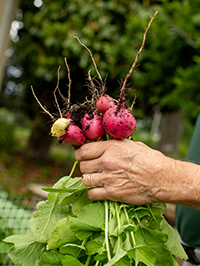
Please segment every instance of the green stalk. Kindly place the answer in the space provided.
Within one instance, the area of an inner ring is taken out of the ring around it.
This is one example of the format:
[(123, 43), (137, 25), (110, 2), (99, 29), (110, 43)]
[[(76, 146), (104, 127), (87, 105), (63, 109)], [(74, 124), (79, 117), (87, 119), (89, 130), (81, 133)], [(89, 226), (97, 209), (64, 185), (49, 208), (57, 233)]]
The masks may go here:
[(143, 231), (143, 226), (142, 226), (139, 218), (138, 217), (137, 212), (135, 212), (135, 216), (140, 227), (142, 232), (142, 234), (146, 243), (147, 243), (146, 237)]
[(108, 261), (112, 260), (111, 259), (111, 256), (109, 243), (108, 234), (108, 201), (106, 200), (104, 201), (105, 209), (105, 238), (107, 253)]
[[(125, 206), (123, 207), (124, 211), (127, 221), (128, 224), (130, 224), (130, 222), (128, 214)], [(136, 246), (135, 238), (133, 233), (131, 230), (130, 234), (133, 244), (133, 246)]]
[(107, 133), (106, 135), (106, 139), (109, 140), (110, 140), (110, 137)]
[(85, 265), (85, 266), (89, 266), (92, 256), (90, 254), (87, 258)]
[(157, 224), (158, 224), (157, 220), (149, 204), (147, 204), (148, 209), (154, 220)]
[[(87, 239), (84, 239), (81, 244), (82, 247), (84, 247), (84, 246), (87, 241)], [(81, 251), (80, 248), (77, 254), (76, 253), (76, 257), (77, 259)]]
[[(121, 227), (120, 218), (118, 204), (117, 202), (113, 203), (115, 204), (115, 207), (117, 219), (118, 229), (118, 233), (119, 234)], [(120, 251), (121, 239), (121, 238), (118, 234), (118, 247), (117, 246), (116, 255), (119, 249)]]
[(66, 184), (71, 178), (77, 165), (77, 164), (80, 162), (76, 161), (74, 163), (71, 171), (68, 178), (67, 179), (63, 184), (62, 187), (63, 187), (63, 189)]

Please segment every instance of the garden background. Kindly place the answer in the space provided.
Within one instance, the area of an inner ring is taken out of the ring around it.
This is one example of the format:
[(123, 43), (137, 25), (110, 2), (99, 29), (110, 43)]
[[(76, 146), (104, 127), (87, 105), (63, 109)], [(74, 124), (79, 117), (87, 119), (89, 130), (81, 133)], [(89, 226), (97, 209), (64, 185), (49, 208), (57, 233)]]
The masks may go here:
[[(75, 0), (71, 1), (61, 0), (54, 1), (48, 0), (21, 0), (18, 4), (10, 29), (10, 43), (5, 53), (4, 68), (4, 75), (0, 90), (0, 187), (1, 191), (0, 214), (0, 239), (13, 232), (13, 220), (8, 221), (4, 206), (9, 199), (9, 206), (18, 206), (22, 212), (22, 216), (29, 218), (30, 211), (33, 206), (30, 200), (32, 196), (30, 189), (30, 183), (40, 183), (46, 186), (52, 185), (62, 176), (68, 174), (74, 159), (74, 151), (69, 147), (60, 145), (49, 134), (51, 124), (48, 116), (43, 113), (32, 95), (30, 87), (32, 85), (38, 98), (48, 109), (53, 114), (58, 113), (53, 97), (53, 92), (57, 83), (57, 70), (61, 65), (59, 86), (63, 95), (67, 96), (68, 75), (64, 60), (66, 56), (69, 65), (72, 82), (71, 100), (73, 103), (80, 102), (88, 95), (87, 82), (88, 71), (91, 70), (91, 76), (96, 75), (92, 61), (87, 50), (78, 43), (74, 36), (78, 36), (81, 40), (92, 52), (100, 73), (106, 80), (107, 93), (115, 97), (119, 94), (120, 85), (130, 68), (141, 45), (143, 34), (151, 17), (157, 9), (158, 13), (148, 32), (144, 49), (139, 58), (137, 67), (132, 74), (129, 80), (129, 86), (134, 89), (128, 93), (129, 106), (137, 95), (133, 111), (137, 121), (137, 128), (132, 140), (140, 140), (172, 157), (184, 160), (197, 116), (200, 111), (200, 74), (200, 0), (194, 0), (163, 0), (159, 1), (153, 0), (134, 1), (122, 0), (97, 1), (93, 0)], [(8, 265), (4, 255), (0, 255), (0, 262), (4, 265)], [(62, 100), (58, 98), (59, 102), (62, 108)], [(80, 175), (80, 171), (76, 170), (76, 175)], [(23, 213), (24, 208), (29, 211)]]

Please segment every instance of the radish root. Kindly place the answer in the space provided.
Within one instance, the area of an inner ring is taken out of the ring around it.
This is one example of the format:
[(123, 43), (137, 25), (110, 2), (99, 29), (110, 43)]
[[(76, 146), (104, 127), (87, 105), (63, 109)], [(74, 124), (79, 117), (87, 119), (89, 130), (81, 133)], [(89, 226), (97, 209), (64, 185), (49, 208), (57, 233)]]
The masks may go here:
[(62, 66), (60, 66), (57, 71), (58, 73), (57, 84), (55, 89), (53, 93), (54, 95), (54, 97), (56, 104), (58, 110), (60, 115), (60, 118), (62, 118), (62, 113), (58, 103), (56, 95), (56, 91), (59, 90), (59, 71), (61, 67)]
[(68, 110), (70, 105), (71, 91), (71, 83), (72, 83), (70, 75), (70, 70), (69, 66), (67, 62), (67, 60), (65, 57), (64, 61), (65, 59), (65, 64), (67, 68), (68, 74), (68, 78), (69, 82), (68, 87), (68, 95), (67, 104), (67, 108)]
[(89, 53), (93, 62), (95, 69), (97, 73), (102, 84), (103, 86), (103, 81), (101, 76), (97, 68), (97, 66), (93, 56), (89, 48), (84, 44), (83, 44), (77, 36), (74, 36), (74, 38), (76, 38), (81, 45), (85, 47), (85, 48)]
[(31, 86), (32, 93), (40, 107), (41, 107), (43, 111), (49, 115), (51, 119), (55, 119), (53, 115), (46, 109), (44, 108), (35, 94), (33, 87)]
[(121, 90), (120, 94), (120, 98), (123, 98), (124, 92), (126, 85), (127, 81), (134, 69), (137, 63), (139, 56), (142, 51), (144, 47), (147, 33), (151, 25), (151, 24), (156, 16), (158, 12), (159, 11), (156, 11), (148, 24), (148, 25), (144, 33), (141, 47), (140, 48), (132, 65), (131, 68), (128, 73), (124, 80)]

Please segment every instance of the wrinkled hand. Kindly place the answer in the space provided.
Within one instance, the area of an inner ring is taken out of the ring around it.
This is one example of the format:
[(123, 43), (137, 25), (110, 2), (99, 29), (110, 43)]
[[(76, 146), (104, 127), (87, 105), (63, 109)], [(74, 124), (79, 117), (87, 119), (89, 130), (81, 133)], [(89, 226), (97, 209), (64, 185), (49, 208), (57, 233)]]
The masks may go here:
[(76, 160), (80, 161), (80, 169), (83, 174), (82, 182), (84, 186), (94, 186), (88, 190), (88, 197), (92, 200), (103, 200), (107, 199), (115, 201), (119, 201), (131, 204), (146, 204), (166, 200), (162, 196), (164, 192), (170, 193), (172, 176), (169, 176), (169, 172), (173, 170), (175, 166), (174, 160), (167, 157), (161, 153), (148, 147), (140, 142), (135, 142), (127, 140), (111, 140), (107, 141), (88, 143), (79, 148), (75, 153)]

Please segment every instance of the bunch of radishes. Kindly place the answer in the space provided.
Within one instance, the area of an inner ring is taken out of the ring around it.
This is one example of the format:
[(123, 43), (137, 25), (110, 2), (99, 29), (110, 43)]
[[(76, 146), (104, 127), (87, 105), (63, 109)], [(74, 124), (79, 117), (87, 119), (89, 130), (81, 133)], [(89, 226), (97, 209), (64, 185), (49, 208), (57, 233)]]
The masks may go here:
[(118, 139), (124, 139), (130, 137), (134, 133), (136, 126), (136, 121), (133, 115), (130, 110), (126, 107), (125, 100), (125, 84), (121, 89), (120, 95), (118, 101), (115, 103), (114, 99), (104, 93), (105, 91), (105, 85), (100, 75), (99, 75), (101, 83), (101, 93), (99, 93), (97, 89), (94, 85), (90, 76), (89, 75), (89, 79), (92, 83), (93, 89), (94, 87), (93, 94), (97, 97), (92, 97), (92, 100), (88, 100), (81, 104), (67, 105), (67, 109), (62, 111), (65, 113), (64, 118), (60, 111), (60, 118), (54, 122), (51, 131), (52, 136), (58, 137), (60, 142), (70, 145), (75, 146), (79, 146), (89, 141), (97, 141), (106, 138), (106, 134), (113, 138)]
[(81, 118), (80, 123), (76, 124), (69, 113), (64, 118), (60, 118), (55, 121), (51, 129), (51, 135), (59, 138), (59, 141), (69, 145), (76, 146), (82, 145), (88, 141), (95, 141), (99, 140), (104, 139), (106, 133), (107, 134), (116, 139), (122, 139), (127, 138), (133, 134), (135, 130), (136, 126), (136, 121), (132, 113), (126, 108), (121, 103), (115, 104), (113, 99), (109, 96), (101, 95), (98, 99), (96, 103), (96, 111), (85, 112)]
[[(116, 100), (105, 94), (105, 83), (102, 79), (99, 73), (91, 51), (76, 37), (81, 45), (83, 45), (89, 52), (100, 81), (100, 90), (98, 90), (94, 84), (89, 71), (88, 79), (90, 82), (90, 86), (92, 89), (92, 100), (87, 100), (86, 103), (70, 105), (70, 95), (71, 83), (69, 67), (65, 58), (65, 60), (68, 71), (69, 84), (68, 95), (67, 99), (63, 97), (58, 87), (59, 79), (59, 71), (58, 74), (58, 82), (54, 94), (55, 100), (60, 114), (60, 118), (56, 119), (41, 105), (34, 92), (32, 87), (32, 91), (37, 101), (44, 111), (49, 114), (53, 121), (54, 122), (51, 128), (51, 135), (57, 137), (60, 143), (64, 143), (68, 145), (71, 145), (76, 148), (84, 144), (89, 141), (97, 141), (106, 139), (106, 135), (119, 140), (130, 137), (134, 132), (136, 128), (136, 120), (132, 113), (132, 108), (129, 110), (125, 102), (126, 90), (126, 83), (136, 65), (138, 58), (144, 47), (147, 32), (157, 12), (155, 12), (148, 25), (143, 36), (142, 44), (137, 54), (134, 62), (124, 81), (120, 90), (119, 98)], [(61, 112), (57, 101), (56, 94), (57, 89), (65, 102), (65, 109)]]

